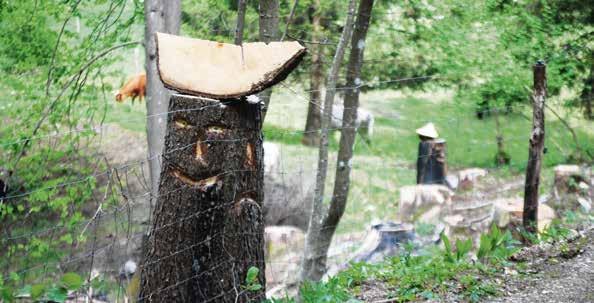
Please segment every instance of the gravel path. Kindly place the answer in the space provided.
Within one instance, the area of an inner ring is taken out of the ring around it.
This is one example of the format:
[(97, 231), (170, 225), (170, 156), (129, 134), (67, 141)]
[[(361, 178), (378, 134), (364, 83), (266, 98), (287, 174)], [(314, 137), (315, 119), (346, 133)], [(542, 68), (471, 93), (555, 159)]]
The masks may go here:
[(503, 297), (489, 300), (486, 302), (511, 303), (526, 302), (549, 303), (583, 303), (594, 302), (594, 228), (584, 232), (584, 237), (575, 241), (580, 244), (575, 247), (564, 247), (559, 256), (536, 257), (534, 263), (536, 272), (522, 277), (518, 275), (505, 282)]

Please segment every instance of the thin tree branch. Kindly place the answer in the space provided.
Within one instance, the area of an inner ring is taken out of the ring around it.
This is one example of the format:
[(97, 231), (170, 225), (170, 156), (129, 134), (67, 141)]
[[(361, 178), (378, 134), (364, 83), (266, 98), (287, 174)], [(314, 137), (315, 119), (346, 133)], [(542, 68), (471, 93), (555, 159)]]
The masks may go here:
[(290, 25), (294, 16), (296, 8), (298, 4), (298, 0), (295, 0), (288, 17), (284, 32), (280, 39), (280, 41), (284, 41), (285, 37), (287, 34), (289, 30)]
[(246, 9), (246, 0), (238, 0), (238, 5), (237, 20), (235, 34), (235, 38), (234, 43), (237, 45), (241, 45), (243, 41), (244, 26)]
[(42, 125), (58, 103), (63, 95), (74, 82), (76, 82), (80, 75), (93, 64), (98, 60), (115, 50), (131, 45), (138, 44), (141, 42), (139, 41), (133, 41), (120, 44), (113, 46), (101, 52), (86, 62), (70, 79), (62, 88), (62, 89), (56, 98), (52, 102), (42, 115), (40, 119), (36, 123), (31, 136), (24, 142), (20, 152), (17, 157), (12, 166), (14, 170), (21, 159), (25, 154), (30, 143), (32, 138), (36, 135)]

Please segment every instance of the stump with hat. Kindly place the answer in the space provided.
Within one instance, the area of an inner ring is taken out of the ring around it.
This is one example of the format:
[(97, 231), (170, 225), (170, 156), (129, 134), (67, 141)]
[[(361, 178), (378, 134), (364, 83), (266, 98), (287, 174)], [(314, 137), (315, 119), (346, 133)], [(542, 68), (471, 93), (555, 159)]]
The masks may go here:
[(435, 126), (433, 123), (430, 122), (419, 128), (415, 131), (419, 136), (420, 140), (419, 145), (417, 163), (417, 184), (446, 184), (446, 179), (445, 179), (447, 170), (446, 157), (446, 141), (440, 138)]

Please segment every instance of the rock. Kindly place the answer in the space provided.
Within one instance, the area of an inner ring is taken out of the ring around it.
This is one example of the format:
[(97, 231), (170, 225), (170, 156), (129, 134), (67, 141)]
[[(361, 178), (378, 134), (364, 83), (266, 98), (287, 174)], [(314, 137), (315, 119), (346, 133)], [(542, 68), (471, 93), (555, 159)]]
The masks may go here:
[(478, 168), (469, 168), (459, 171), (458, 172), (459, 188), (463, 190), (467, 190), (473, 188), (477, 180), (487, 175), (488, 171), (484, 169)]
[[(523, 206), (523, 200), (520, 196), (515, 198), (504, 198), (498, 199), (493, 202), (495, 209), (494, 218), (493, 218), (498, 227), (503, 228), (517, 227), (522, 226)], [(556, 217), (555, 212), (551, 207), (545, 204), (540, 204), (538, 211), (538, 227), (539, 231), (543, 231), (551, 222)]]
[(588, 183), (585, 170), (583, 170), (577, 165), (559, 165), (554, 168), (554, 190), (557, 196), (570, 192), (577, 192), (579, 189), (579, 184), (583, 182), (588, 189), (589, 187)]
[(591, 192), (593, 188), (589, 179), (587, 169), (579, 167), (578, 165), (559, 165), (554, 168), (554, 183), (552, 191), (552, 198), (546, 202), (554, 208), (558, 215), (562, 214), (566, 211), (572, 211), (581, 210), (585, 212), (589, 212), (592, 209)]
[(459, 180), (457, 175), (447, 175), (446, 178), (446, 184), (450, 189), (455, 190), (458, 188), (459, 184)]
[(401, 222), (409, 223), (415, 222), (426, 213), (430, 211), (430, 215), (424, 215), (425, 220), (431, 220), (428, 222), (422, 222), (435, 225), (439, 222), (431, 221), (439, 218), (446, 204), (450, 203), (454, 192), (444, 185), (437, 185), (433, 184), (429, 185), (423, 184), (418, 185), (404, 186), (400, 188), (400, 200), (398, 217)]
[(302, 255), (305, 233), (298, 228), (287, 226), (270, 226), (265, 228), (266, 254), (266, 260), (267, 264), (265, 272), (268, 290), (267, 296), (274, 296), (278, 293), (285, 291), (289, 292), (293, 292), (293, 285), (298, 285), (298, 277), (300, 262)]
[(473, 197), (467, 198), (457, 197), (459, 198), (453, 200), (443, 220), (445, 224), (445, 233), (454, 241), (457, 239), (465, 240), (466, 239), (472, 239), (476, 244), (480, 238), (480, 235), (486, 231), (492, 223), (493, 213), (493, 202)]
[(121, 280), (129, 280), (133, 276), (136, 271), (137, 267), (137, 263), (133, 260), (129, 260), (125, 262), (125, 263), (120, 270), (119, 276), (120, 275)]

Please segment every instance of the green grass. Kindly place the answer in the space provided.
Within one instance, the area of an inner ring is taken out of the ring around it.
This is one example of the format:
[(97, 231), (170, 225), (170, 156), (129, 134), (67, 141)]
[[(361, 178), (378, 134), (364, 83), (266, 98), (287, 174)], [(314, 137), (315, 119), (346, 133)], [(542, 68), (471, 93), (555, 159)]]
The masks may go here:
[[(521, 178), (527, 161), (528, 151), (528, 137), (531, 129), (530, 112), (526, 107), (517, 107), (513, 113), (501, 117), (502, 130), (505, 140), (506, 151), (511, 155), (511, 166), (496, 168), (494, 164), (496, 149), (494, 120), (491, 116), (481, 121), (476, 118), (473, 104), (455, 104), (450, 95), (441, 92), (409, 95), (394, 91), (373, 91), (361, 95), (361, 106), (372, 111), (375, 117), (375, 129), (371, 145), (357, 138), (353, 163), (352, 182), (347, 208), (338, 232), (343, 233), (363, 230), (368, 223), (377, 220), (396, 220), (400, 186), (415, 184), (415, 163), (417, 155), (418, 138), (414, 130), (429, 121), (435, 123), (441, 136), (447, 140), (447, 157), (449, 169), (453, 170), (468, 167), (490, 168), (490, 175), (497, 180), (508, 180)], [(302, 146), (301, 141), (307, 108), (306, 99), (281, 88), (275, 91), (263, 130), (265, 141), (281, 143), (281, 159), (283, 172), (290, 174), (302, 174), (302, 178), (315, 178), (315, 169), (317, 165), (317, 148)], [(552, 175), (551, 165), (563, 163), (574, 148), (570, 133), (547, 112), (547, 153), (544, 158), (543, 181), (542, 192), (547, 192)], [(124, 128), (139, 132), (145, 132), (145, 103), (113, 103), (108, 107), (107, 122), (119, 123)], [(577, 125), (576, 130), (584, 148), (594, 151), (594, 133), (586, 127), (592, 123), (573, 118), (572, 125)], [(332, 191), (333, 179), (336, 165), (335, 160), (339, 136), (337, 132), (331, 137), (328, 180), (326, 190), (328, 196)]]
[[(349, 268), (323, 282), (311, 283), (306, 283), (302, 286), (300, 294), (302, 301), (307, 303), (322, 302), (362, 302), (354, 298), (359, 297), (366, 291), (363, 285), (368, 284), (371, 289), (376, 288), (378, 283), (384, 286), (377, 289), (384, 289), (383, 293), (373, 292), (375, 297), (379, 297), (391, 299), (396, 302), (424, 301), (422, 300), (441, 301), (446, 297), (466, 302), (478, 302), (487, 296), (498, 295), (497, 287), (490, 279), (498, 272), (502, 271), (507, 259), (516, 249), (517, 242), (513, 241), (509, 232), (503, 233), (494, 226), (491, 231), (483, 235), (479, 251), (483, 252), (482, 257), (477, 261), (473, 261), (469, 255), (472, 245), (471, 241), (457, 241), (453, 245), (447, 237), (442, 235), (444, 249), (436, 246), (426, 248), (419, 253), (413, 254), (413, 244), (407, 244), (400, 255), (388, 258), (378, 264), (352, 263)], [(291, 299), (279, 299), (271, 302), (295, 302)]]
[[(460, 104), (448, 99), (435, 101), (430, 99), (411, 96), (404, 96), (394, 91), (376, 91), (361, 95), (362, 107), (372, 110), (375, 116), (375, 130), (371, 146), (358, 139), (355, 150), (355, 154), (376, 156), (389, 160), (399, 160), (409, 163), (415, 163), (418, 141), (415, 129), (428, 122), (435, 123), (441, 137), (447, 140), (447, 149), (448, 165), (453, 168), (472, 167), (495, 168), (496, 139), (495, 122), (493, 116), (480, 120), (476, 118), (474, 104)], [(512, 113), (500, 116), (501, 126), (506, 151), (511, 155), (510, 167), (522, 172), (526, 165), (528, 154), (528, 142), (531, 129), (531, 110), (524, 106), (518, 106)], [(547, 152), (542, 163), (547, 167), (566, 162), (568, 157), (575, 149), (575, 144), (566, 128), (547, 110), (546, 125), (546, 139)], [(292, 129), (284, 126), (284, 119), (276, 119), (282, 121), (280, 125), (266, 125), (265, 130), (268, 139), (286, 144), (300, 144), (301, 129)], [(594, 127), (594, 123), (578, 120), (576, 131), (583, 148), (594, 154), (594, 134), (587, 129)], [(330, 150), (337, 150), (337, 140), (333, 139), (330, 144)], [(271, 111), (272, 115), (289, 116), (294, 114)], [(298, 110), (306, 111), (304, 105)], [(579, 116), (577, 112), (571, 116)], [(294, 106), (290, 111), (295, 111)]]

